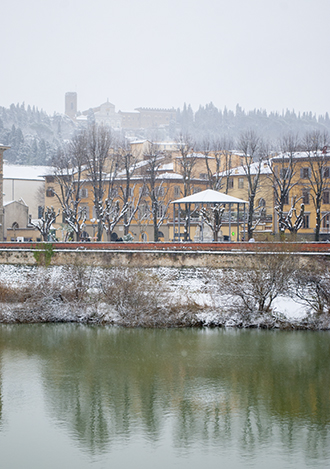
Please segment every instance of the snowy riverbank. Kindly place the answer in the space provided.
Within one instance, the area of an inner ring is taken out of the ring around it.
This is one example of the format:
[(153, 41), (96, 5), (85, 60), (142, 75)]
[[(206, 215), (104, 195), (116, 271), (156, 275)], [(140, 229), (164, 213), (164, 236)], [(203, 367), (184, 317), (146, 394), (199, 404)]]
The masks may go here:
[[(106, 269), (78, 266), (48, 267), (33, 267), (0, 265), (0, 323), (56, 322), (72, 322), (96, 324), (110, 324), (129, 327), (250, 327), (292, 329), (330, 329), (330, 316), (326, 309), (320, 314), (314, 313), (310, 298), (313, 293), (308, 285), (305, 285), (306, 299), (297, 286), (281, 277), (281, 269), (276, 265), (276, 282), (273, 278), (269, 284), (269, 273), (262, 271), (258, 273), (260, 279), (254, 278), (255, 274), (251, 269), (245, 272), (225, 271), (217, 269), (177, 269), (169, 268), (147, 269)], [(262, 284), (262, 290), (265, 297), (261, 302), (258, 282)]]

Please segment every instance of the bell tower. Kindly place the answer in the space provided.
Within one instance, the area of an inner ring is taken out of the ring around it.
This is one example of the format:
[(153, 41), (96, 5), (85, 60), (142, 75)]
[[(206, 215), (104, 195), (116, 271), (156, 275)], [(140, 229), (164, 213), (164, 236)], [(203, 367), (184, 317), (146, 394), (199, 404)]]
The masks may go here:
[(71, 119), (75, 119), (77, 112), (77, 93), (75, 92), (67, 92), (65, 95), (65, 114), (71, 118)]

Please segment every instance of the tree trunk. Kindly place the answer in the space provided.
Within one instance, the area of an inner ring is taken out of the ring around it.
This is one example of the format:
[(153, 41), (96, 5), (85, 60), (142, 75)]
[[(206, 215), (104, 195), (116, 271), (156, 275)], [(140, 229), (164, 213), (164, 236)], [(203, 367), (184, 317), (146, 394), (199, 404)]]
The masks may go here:
[(315, 240), (317, 243), (320, 239), (320, 234), (321, 216), (321, 205), (320, 200), (317, 200), (316, 213), (316, 219), (315, 236)]
[(154, 242), (158, 242), (158, 231), (157, 214), (157, 205), (155, 201), (154, 200), (153, 206), (153, 210), (152, 208), (153, 214), (153, 224), (154, 238)]
[(97, 230), (97, 240), (99, 243), (102, 239), (103, 229), (102, 221), (98, 221)]

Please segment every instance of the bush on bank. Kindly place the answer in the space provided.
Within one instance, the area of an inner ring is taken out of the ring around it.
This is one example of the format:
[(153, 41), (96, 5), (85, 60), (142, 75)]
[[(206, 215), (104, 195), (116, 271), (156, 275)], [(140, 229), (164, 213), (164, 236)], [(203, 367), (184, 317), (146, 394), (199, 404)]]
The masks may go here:
[[(41, 266), (23, 270), (16, 281), (6, 279), (6, 275), (0, 276), (0, 322), (6, 323), (47, 322), (76, 322), (100, 324), (112, 324), (130, 327), (153, 327), (230, 326), (293, 329), (291, 328), (330, 329), (330, 262), (324, 258), (316, 258), (302, 267), (296, 266), (294, 254), (275, 254), (250, 256), (242, 269), (160, 269), (144, 270), (123, 268), (103, 269), (83, 266), (78, 264), (60, 267), (49, 267)], [(289, 320), (273, 305), (278, 297), (290, 298), (299, 303), (307, 311), (297, 320)]]

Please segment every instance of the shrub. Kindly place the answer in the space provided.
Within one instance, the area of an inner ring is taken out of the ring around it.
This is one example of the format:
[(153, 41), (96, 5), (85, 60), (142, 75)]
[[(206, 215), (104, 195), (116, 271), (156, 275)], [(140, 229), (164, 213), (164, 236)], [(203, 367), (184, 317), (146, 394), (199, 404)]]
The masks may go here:
[(302, 303), (310, 307), (312, 311), (318, 314), (330, 314), (330, 265), (328, 260), (324, 259), (318, 259), (313, 262), (309, 261), (307, 265), (302, 269), (296, 271), (293, 280), (293, 295), (297, 297)]
[(43, 243), (40, 248), (39, 245), (34, 252), (33, 255), (35, 259), (38, 266), (43, 266), (48, 267), (54, 254), (53, 244), (51, 243)]
[(262, 254), (257, 254), (246, 257), (245, 266), (239, 269), (224, 271), (220, 284), (221, 294), (232, 295), (236, 298), (236, 305), (248, 312), (252, 312), (267, 313), (271, 311), (273, 301), (280, 295), (287, 293), (288, 289), (288, 285), (295, 269), (295, 267), (292, 256), (288, 254), (274, 253), (270, 255)]

